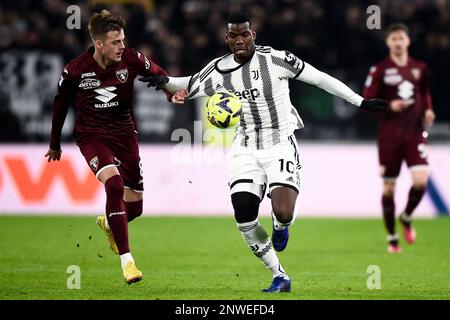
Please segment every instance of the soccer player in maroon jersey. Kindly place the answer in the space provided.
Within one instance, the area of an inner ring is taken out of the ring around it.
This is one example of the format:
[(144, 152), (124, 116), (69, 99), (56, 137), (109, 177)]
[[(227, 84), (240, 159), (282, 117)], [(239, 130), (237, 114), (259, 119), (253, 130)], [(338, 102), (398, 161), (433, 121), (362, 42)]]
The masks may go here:
[(363, 95), (366, 99), (377, 97), (388, 100), (389, 104), (388, 112), (380, 114), (378, 137), (378, 150), (381, 173), (383, 180), (382, 206), (384, 221), (388, 235), (388, 251), (394, 253), (400, 253), (399, 240), (395, 230), (395, 207), (394, 196), (396, 179), (400, 172), (402, 162), (404, 159), (411, 172), (413, 185), (410, 189), (406, 206), (399, 219), (403, 228), (405, 240), (410, 244), (415, 243), (416, 233), (412, 223), (412, 213), (421, 200), (426, 190), (428, 180), (427, 161), (427, 136), (426, 127), (431, 126), (436, 118), (433, 111), (428, 76), (428, 70), (426, 64), (410, 57), (408, 53), (410, 42), (408, 28), (402, 24), (393, 24), (387, 29), (386, 44), (389, 49), (389, 56), (371, 68), (365, 84)]
[[(114, 16), (109, 12), (104, 10), (90, 17), (88, 28), (94, 45), (65, 66), (58, 85), (58, 92), (54, 99), (50, 147), (45, 156), (51, 161), (60, 160), (62, 152), (60, 142), (61, 132), (67, 113), (69, 105), (73, 102), (76, 113), (74, 136), (77, 144), (91, 169), (96, 176), (105, 186), (106, 198), (106, 208), (105, 215), (100, 215), (97, 219), (97, 224), (106, 234), (111, 249), (120, 256), (124, 279), (128, 284), (142, 280), (142, 274), (136, 267), (130, 251), (128, 239), (128, 223), (143, 213), (143, 178), (138, 146), (138, 134), (132, 108), (133, 84), (136, 76), (164, 75), (168, 74), (156, 64), (134, 49), (125, 47), (124, 41), (125, 37), (124, 32), (125, 21), (120, 16)], [(166, 91), (167, 98), (171, 99), (172, 95)]]

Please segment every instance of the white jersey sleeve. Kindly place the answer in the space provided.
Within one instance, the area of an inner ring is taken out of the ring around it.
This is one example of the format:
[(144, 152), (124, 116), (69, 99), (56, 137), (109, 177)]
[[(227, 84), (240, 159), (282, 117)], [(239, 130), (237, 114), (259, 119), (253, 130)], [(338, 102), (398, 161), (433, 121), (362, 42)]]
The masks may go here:
[(316, 86), (351, 103), (352, 105), (360, 106), (364, 98), (356, 93), (346, 85), (340, 81), (333, 77), (325, 73), (320, 71), (309, 64), (304, 62), (304, 70), (298, 75), (297, 79)]
[(181, 90), (188, 90), (188, 95), (187, 99), (192, 99), (204, 96), (210, 96), (215, 92), (212, 88), (212, 82), (205, 81), (208, 77), (215, 69), (215, 64), (218, 58), (208, 63), (200, 72), (198, 72), (191, 76), (185, 77), (169, 77), (169, 81), (166, 85), (166, 87), (169, 91), (174, 92)]
[(277, 73), (285, 78), (297, 78), (303, 71), (305, 64), (302, 60), (292, 53), (286, 50), (284, 51), (276, 50), (272, 50), (272, 57), (271, 55), (272, 62), (276, 69)]

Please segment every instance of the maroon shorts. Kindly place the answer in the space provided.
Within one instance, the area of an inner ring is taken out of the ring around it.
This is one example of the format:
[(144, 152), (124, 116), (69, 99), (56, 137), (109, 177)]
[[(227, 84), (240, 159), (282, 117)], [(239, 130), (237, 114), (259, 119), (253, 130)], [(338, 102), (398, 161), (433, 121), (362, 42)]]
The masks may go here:
[(428, 145), (426, 137), (425, 138), (422, 132), (411, 136), (403, 141), (396, 143), (382, 141), (378, 141), (378, 152), (380, 165), (386, 167), (383, 176), (385, 178), (395, 178), (399, 175), (403, 159), (405, 160), (408, 167), (420, 165), (428, 165), (427, 157), (428, 153)]
[(112, 166), (116, 166), (124, 181), (124, 186), (136, 191), (141, 192), (144, 190), (143, 185), (143, 176), (137, 138), (136, 139), (127, 141), (93, 140), (92, 142), (84, 141), (78, 144), (80, 150), (94, 174), (98, 177), (99, 173), (104, 169)]

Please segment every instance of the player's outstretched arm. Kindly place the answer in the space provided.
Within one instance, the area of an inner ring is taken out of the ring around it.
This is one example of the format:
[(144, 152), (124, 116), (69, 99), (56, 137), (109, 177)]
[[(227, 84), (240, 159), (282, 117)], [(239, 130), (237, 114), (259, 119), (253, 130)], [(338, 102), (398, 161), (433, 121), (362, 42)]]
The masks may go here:
[(147, 83), (147, 87), (155, 87), (156, 90), (166, 89), (171, 92), (174, 93), (181, 90), (187, 90), (190, 78), (191, 77), (171, 77), (163, 75), (154, 75), (141, 78), (138, 80)]
[(68, 111), (69, 106), (74, 96), (74, 85), (68, 70), (68, 65), (63, 70), (58, 86), (57, 93), (53, 101), (52, 120), (52, 124), (50, 136), (50, 145), (48, 151), (44, 156), (48, 157), (48, 161), (59, 161), (62, 153), (61, 146), (61, 136), (62, 130)]
[(155, 87), (156, 90), (166, 90), (173, 94), (171, 98), (171, 102), (178, 104), (183, 104), (188, 96), (187, 90), (189, 82), (190, 77), (170, 77), (163, 75), (154, 75), (141, 78), (138, 80), (147, 83), (147, 87)]
[(387, 111), (387, 101), (379, 99), (373, 99), (367, 100), (362, 97), (349, 88), (349, 87), (337, 79), (325, 73), (318, 70), (306, 62), (304, 69), (298, 77), (297, 79), (316, 86), (355, 105), (369, 111)]

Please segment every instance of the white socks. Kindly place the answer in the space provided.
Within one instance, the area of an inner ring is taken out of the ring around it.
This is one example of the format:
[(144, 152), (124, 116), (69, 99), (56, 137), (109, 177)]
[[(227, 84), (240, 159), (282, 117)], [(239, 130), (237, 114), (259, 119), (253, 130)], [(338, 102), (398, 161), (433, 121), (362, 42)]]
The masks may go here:
[(130, 252), (120, 255), (122, 270), (127, 264), (127, 263), (131, 261), (134, 262), (134, 260)]
[(387, 241), (390, 242), (394, 241), (398, 241), (399, 239), (397, 234), (392, 235), (388, 234), (387, 237)]
[(268, 235), (262, 226), (257, 219), (253, 221), (245, 223), (237, 223), (238, 228), (240, 231), (244, 239), (247, 243), (254, 254), (256, 256), (261, 260), (266, 267), (272, 271), (273, 277), (278, 277), (276, 276), (282, 275), (287, 277), (286, 273), (280, 264), (277, 256), (275, 251), (272, 246), (270, 239)]
[(272, 210), (272, 218), (274, 229), (278, 231), (285, 229), (285, 228), (290, 226), (293, 225), (293, 224), (295, 220), (295, 213), (291, 221), (287, 223), (282, 223), (277, 220), (275, 215), (274, 214)]

